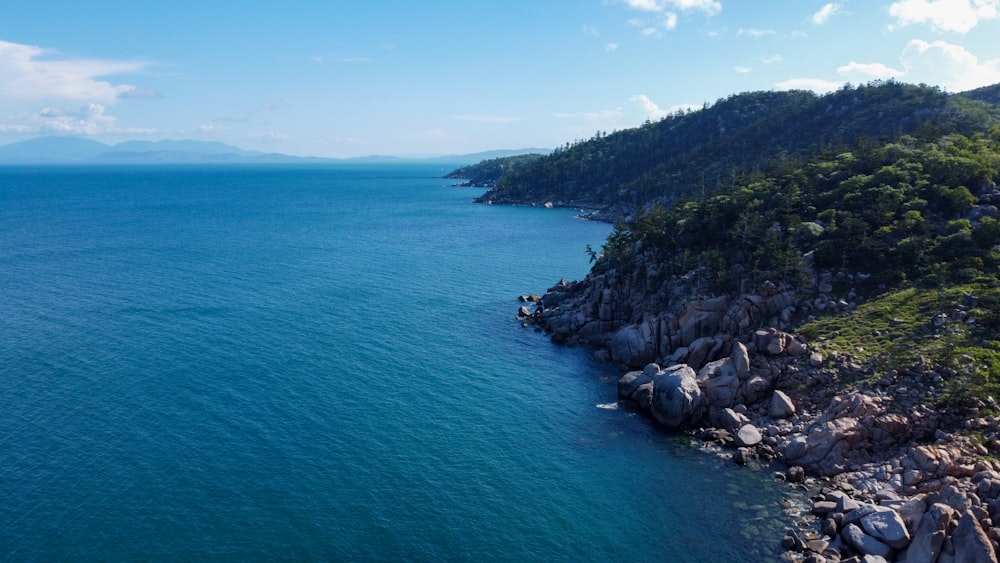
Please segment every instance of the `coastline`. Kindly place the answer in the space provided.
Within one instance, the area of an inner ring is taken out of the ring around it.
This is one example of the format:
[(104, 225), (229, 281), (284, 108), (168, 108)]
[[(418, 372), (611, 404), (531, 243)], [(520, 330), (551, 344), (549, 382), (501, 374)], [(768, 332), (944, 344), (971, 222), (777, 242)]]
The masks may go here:
[[(637, 306), (633, 295), (623, 295), (612, 276), (590, 274), (581, 282), (560, 282), (540, 296), (522, 296), (518, 317), (523, 326), (546, 332), (554, 343), (592, 348), (597, 359), (615, 364), (623, 374), (617, 386), (620, 402), (645, 414), (652, 424), (671, 432), (682, 432), (709, 446), (723, 448), (737, 465), (774, 463), (784, 468), (774, 477), (812, 492), (811, 518), (791, 521), (782, 544), (791, 560), (816, 561), (942, 561), (959, 560), (996, 561), (1000, 524), (1000, 461), (990, 458), (988, 445), (1000, 445), (1000, 416), (986, 414), (1000, 409), (992, 398), (967, 412), (936, 410), (923, 401), (941, 395), (935, 385), (953, 375), (928, 364), (900, 367), (877, 379), (873, 369), (846, 352), (826, 353), (794, 332), (793, 318), (828, 307), (847, 309), (858, 307), (858, 298), (833, 294), (831, 280), (844, 274), (825, 272), (816, 277), (811, 297), (766, 283), (755, 292), (735, 298), (693, 296), (667, 311), (650, 308), (639, 323), (623, 322), (617, 312)], [(967, 303), (953, 303), (956, 312), (970, 309)]]

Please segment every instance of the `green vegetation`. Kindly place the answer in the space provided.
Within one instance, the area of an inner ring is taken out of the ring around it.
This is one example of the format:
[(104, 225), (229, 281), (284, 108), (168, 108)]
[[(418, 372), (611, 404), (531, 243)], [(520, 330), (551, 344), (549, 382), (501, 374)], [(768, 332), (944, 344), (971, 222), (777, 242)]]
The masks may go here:
[(619, 222), (600, 251), (588, 247), (595, 274), (606, 274), (626, 285), (640, 283), (646, 302), (666, 306), (679, 284), (701, 295), (740, 295), (769, 282), (801, 293), (803, 299), (816, 298), (817, 282), (828, 286), (818, 292), (854, 302), (854, 307), (832, 307), (799, 320), (797, 330), (822, 352), (848, 354), (878, 377), (900, 370), (935, 372), (949, 402), (1000, 392), (1000, 224), (998, 179), (1000, 168), (1000, 84), (955, 96), (930, 87), (887, 82), (840, 90), (822, 97), (806, 92), (762, 92), (734, 95), (700, 111), (679, 113), (640, 127), (564, 146), (551, 155), (506, 168), (486, 198), (510, 202), (586, 202), (619, 209), (632, 219)]
[(875, 379), (898, 369), (915, 369), (939, 370), (948, 377), (942, 377), (939, 386), (945, 391), (944, 402), (964, 401), (977, 396), (1000, 396), (1000, 345), (996, 315), (1000, 310), (1000, 287), (994, 282), (965, 284), (941, 289), (916, 287), (887, 291), (847, 312), (826, 315), (800, 325), (798, 332), (812, 342), (811, 348), (825, 354), (849, 354), (858, 362), (872, 368)]
[(489, 159), (473, 165), (464, 166), (449, 173), (445, 178), (460, 179), (466, 179), (469, 186), (492, 187), (498, 179), (508, 172), (519, 169), (541, 158), (542, 154), (532, 153), (528, 154)]
[(621, 206), (627, 214), (659, 202), (667, 203), (680, 194), (708, 193), (725, 186), (732, 186), (741, 177), (754, 172), (771, 173), (819, 153), (840, 153), (860, 146), (880, 145), (906, 134), (925, 140), (951, 133), (985, 133), (1000, 113), (992, 104), (948, 94), (936, 88), (909, 85), (888, 81), (853, 88), (848, 86), (822, 97), (806, 91), (752, 92), (730, 96), (698, 111), (679, 112), (637, 128), (611, 133), (598, 132), (590, 139), (564, 145), (550, 155), (504, 173), (486, 198), (496, 201), (522, 202), (572, 202), (594, 206)]
[(810, 268), (866, 273), (868, 287), (914, 283), (970, 282), (982, 275), (995, 276), (1000, 265), (1000, 223), (993, 215), (997, 210), (981, 206), (971, 215), (979, 194), (993, 196), (991, 184), (1000, 167), (997, 141), (978, 135), (972, 138), (952, 133), (933, 141), (921, 141), (908, 135), (878, 147), (857, 147), (855, 151), (821, 156), (800, 164), (789, 164), (781, 174), (752, 173), (705, 196), (678, 196), (669, 208), (657, 206), (628, 223), (619, 223), (603, 249), (611, 264), (627, 263), (638, 251), (660, 263), (666, 276), (685, 274), (693, 263), (708, 265), (706, 287), (714, 293), (739, 292), (746, 282), (755, 286), (765, 279), (799, 286), (807, 279)]
[[(833, 295), (855, 289), (864, 301), (856, 310), (828, 314), (801, 326), (799, 331), (825, 351), (851, 354), (878, 375), (928, 362), (947, 373), (948, 398), (957, 400), (1000, 391), (1000, 228), (996, 207), (980, 201), (1000, 201), (994, 182), (1000, 171), (1000, 136), (975, 133), (970, 137), (954, 133), (930, 140), (905, 135), (881, 146), (859, 145), (846, 153), (819, 155), (774, 174), (752, 173), (705, 196), (679, 196), (669, 208), (657, 206), (629, 222), (618, 223), (603, 249), (604, 259), (595, 262), (595, 271), (648, 272), (650, 263), (657, 265), (658, 285), (666, 287), (682, 276), (695, 277), (700, 291), (715, 294), (738, 294), (768, 281), (804, 291), (817, 272), (837, 272), (853, 279), (849, 286), (831, 287)], [(963, 304), (963, 297), (977, 302), (974, 308)], [(933, 324), (939, 314), (942, 325)]]

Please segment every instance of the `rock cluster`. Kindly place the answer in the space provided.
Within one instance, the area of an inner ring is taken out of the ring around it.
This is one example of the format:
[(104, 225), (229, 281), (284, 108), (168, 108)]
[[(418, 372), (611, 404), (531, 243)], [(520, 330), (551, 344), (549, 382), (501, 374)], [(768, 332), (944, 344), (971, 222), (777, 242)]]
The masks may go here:
[[(988, 456), (1000, 456), (1000, 418), (967, 413), (939, 412), (929, 406), (947, 373), (935, 371), (926, 361), (877, 376), (849, 354), (820, 354), (792, 332), (793, 318), (826, 308), (854, 308), (852, 293), (840, 300), (823, 293), (814, 298), (797, 299), (793, 293), (765, 283), (756, 293), (737, 298), (692, 298), (667, 306), (649, 303), (649, 292), (625, 289), (591, 274), (586, 283), (562, 281), (538, 299), (524, 298), (534, 309), (522, 306), (519, 317), (525, 325), (548, 331), (556, 342), (594, 346), (598, 357), (613, 362), (625, 371), (618, 383), (618, 397), (669, 430), (689, 432), (706, 442), (727, 446), (736, 464), (773, 462), (785, 465), (780, 477), (792, 483), (819, 483), (824, 487), (813, 502), (814, 521), (789, 533), (784, 543), (799, 559), (811, 561), (995, 561), (1000, 545), (1000, 466)], [(817, 275), (815, 291), (829, 291), (832, 285), (851, 282), (845, 275)], [(958, 307), (944, 322), (965, 322)], [(980, 407), (995, 413), (1000, 407), (991, 399)], [(944, 430), (960, 426), (967, 434)]]
[[(1000, 464), (968, 455), (975, 447), (968, 438), (940, 431), (941, 415), (932, 409), (915, 405), (908, 413), (888, 413), (878, 389), (835, 394), (825, 399), (820, 392), (811, 395), (775, 388), (779, 384), (795, 386), (851, 364), (843, 361), (839, 368), (801, 367), (812, 363), (802, 355), (761, 360), (750, 353), (755, 347), (736, 342), (730, 355), (696, 369), (684, 363), (663, 368), (653, 362), (640, 371), (627, 372), (618, 381), (618, 396), (668, 429), (692, 429), (703, 440), (733, 447), (732, 458), (737, 464), (773, 460), (789, 467), (781, 476), (792, 483), (821, 478), (826, 487), (814, 497), (812, 512), (816, 519), (810, 527), (791, 531), (783, 544), (809, 561), (933, 561), (995, 561), (1000, 542)], [(1000, 417), (969, 419), (965, 425), (1000, 445)], [(772, 338), (784, 340), (779, 331), (768, 331)], [(816, 410), (816, 406), (825, 402), (827, 408)]]
[(803, 554), (803, 559), (810, 561), (847, 561), (850, 557), (864, 561), (904, 561), (910, 563), (966, 561), (971, 562), (996, 562), (996, 542), (1000, 535), (1000, 529), (992, 525), (1000, 514), (1000, 503), (997, 498), (1000, 474), (985, 470), (963, 484), (956, 480), (938, 490), (905, 498), (890, 489), (882, 490), (861, 500), (840, 489), (826, 488), (814, 497), (812, 512), (821, 523), (819, 530), (790, 531), (782, 542), (786, 549)]

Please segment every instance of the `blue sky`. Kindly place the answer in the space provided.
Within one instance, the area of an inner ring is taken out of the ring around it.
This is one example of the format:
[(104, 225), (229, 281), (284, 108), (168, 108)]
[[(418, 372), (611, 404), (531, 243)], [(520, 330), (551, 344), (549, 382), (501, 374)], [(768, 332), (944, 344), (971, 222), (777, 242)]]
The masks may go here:
[(245, 0), (205, 0), (201, 2), (101, 0), (5, 0), (0, 19), (0, 144), (51, 134), (82, 136), (109, 143), (126, 140), (191, 139), (222, 141), (250, 149), (301, 155), (341, 157), (375, 154), (457, 154), (504, 148), (553, 147), (604, 132), (632, 127), (675, 110), (702, 105), (741, 91), (805, 88), (819, 92), (878, 79), (931, 84), (955, 92), (1000, 82), (1000, 0), (842, 0), (835, 2), (803, 0), (439, 0), (289, 0), (285, 2)]

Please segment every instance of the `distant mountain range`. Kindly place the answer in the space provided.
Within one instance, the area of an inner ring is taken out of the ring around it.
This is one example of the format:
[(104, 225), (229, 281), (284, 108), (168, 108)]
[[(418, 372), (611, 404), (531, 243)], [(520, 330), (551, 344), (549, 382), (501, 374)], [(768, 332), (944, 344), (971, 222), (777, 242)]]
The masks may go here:
[(548, 154), (551, 150), (533, 148), (492, 151), (468, 154), (439, 156), (390, 156), (376, 155), (346, 159), (295, 156), (246, 150), (224, 143), (187, 140), (131, 141), (110, 145), (89, 139), (74, 137), (47, 136), (0, 146), (0, 164), (132, 164), (155, 163), (256, 163), (393, 162), (442, 162), (460, 164), (471, 164), (488, 159), (532, 153)]

